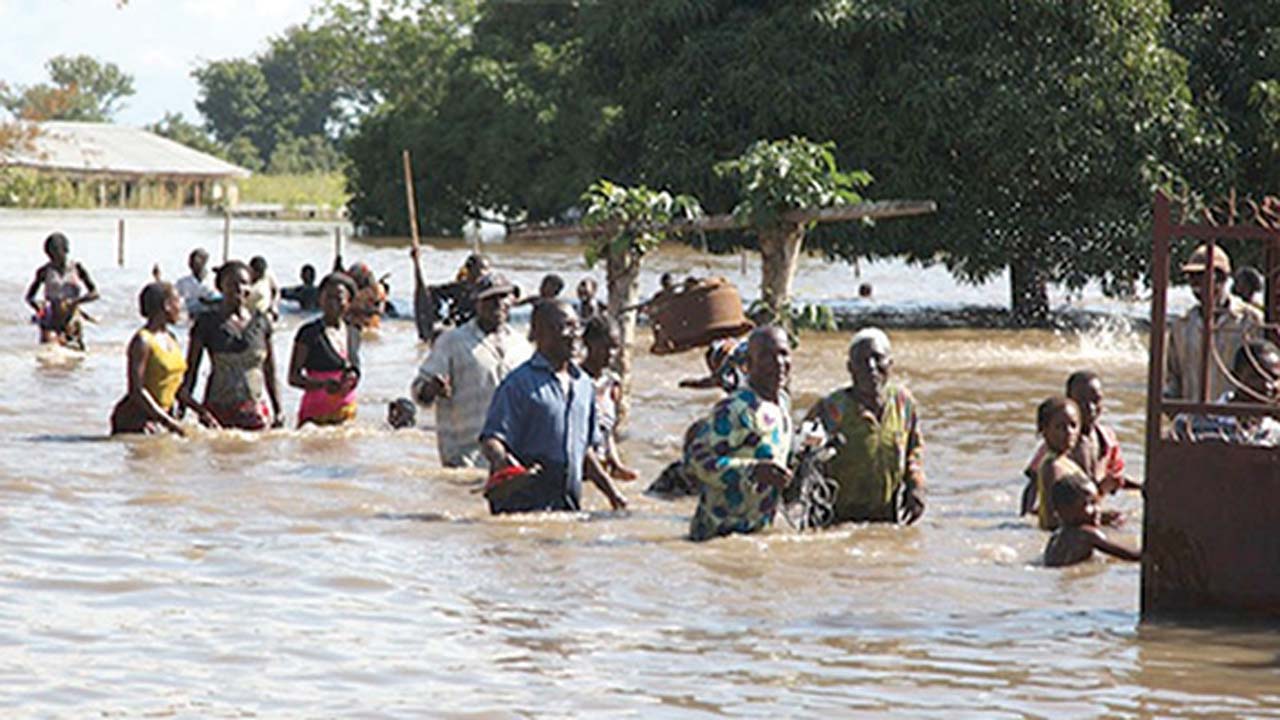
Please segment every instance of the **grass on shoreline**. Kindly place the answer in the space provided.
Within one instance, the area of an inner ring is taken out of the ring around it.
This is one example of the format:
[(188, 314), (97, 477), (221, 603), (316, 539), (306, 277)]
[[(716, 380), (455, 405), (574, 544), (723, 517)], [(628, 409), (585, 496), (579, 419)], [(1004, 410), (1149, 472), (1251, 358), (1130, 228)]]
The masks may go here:
[(280, 204), (287, 208), (311, 205), (335, 209), (344, 207), (349, 199), (343, 174), (335, 172), (324, 174), (294, 175), (256, 175), (238, 181), (239, 193), (239, 202)]

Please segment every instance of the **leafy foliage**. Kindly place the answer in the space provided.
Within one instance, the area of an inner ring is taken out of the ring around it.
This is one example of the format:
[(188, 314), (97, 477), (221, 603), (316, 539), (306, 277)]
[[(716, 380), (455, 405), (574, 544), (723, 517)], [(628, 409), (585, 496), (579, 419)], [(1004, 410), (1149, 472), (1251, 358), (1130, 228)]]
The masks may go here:
[(687, 195), (673, 195), (665, 191), (655, 191), (645, 186), (623, 187), (603, 178), (591, 185), (581, 199), (587, 210), (582, 219), (582, 225), (609, 229), (611, 234), (593, 236), (584, 252), (587, 266), (594, 266), (601, 257), (627, 255), (642, 256), (673, 235), (667, 227), (676, 220), (696, 218), (703, 213), (697, 199)]
[(120, 109), (123, 99), (134, 94), (133, 78), (113, 63), (100, 61), (88, 55), (59, 55), (48, 60), (45, 66), (52, 82), (12, 88), (0, 83), (0, 105), (18, 119), (35, 121), (59, 120), (106, 122)]
[(843, 172), (838, 169), (834, 155), (834, 143), (821, 144), (793, 136), (785, 140), (755, 142), (738, 158), (716, 164), (714, 168), (718, 175), (732, 178), (737, 181), (740, 199), (732, 213), (745, 225), (771, 228), (782, 224), (782, 216), (789, 211), (816, 209), (861, 202), (857, 189), (870, 184), (872, 177), (864, 171)]

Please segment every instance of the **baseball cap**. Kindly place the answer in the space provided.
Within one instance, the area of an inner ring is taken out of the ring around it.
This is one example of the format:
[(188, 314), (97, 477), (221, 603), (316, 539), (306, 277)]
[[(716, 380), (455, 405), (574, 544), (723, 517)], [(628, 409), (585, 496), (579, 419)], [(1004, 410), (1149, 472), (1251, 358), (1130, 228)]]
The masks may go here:
[(491, 272), (483, 276), (476, 283), (473, 290), (473, 299), (477, 301), (496, 296), (515, 293), (517, 288), (507, 280), (503, 275)]
[(1201, 245), (1195, 249), (1188, 260), (1182, 267), (1183, 273), (1192, 273), (1203, 272), (1211, 265), (1214, 270), (1219, 270), (1227, 274), (1231, 274), (1231, 262), (1227, 252), (1215, 244), (1213, 251), (1212, 262), (1209, 261), (1209, 245)]

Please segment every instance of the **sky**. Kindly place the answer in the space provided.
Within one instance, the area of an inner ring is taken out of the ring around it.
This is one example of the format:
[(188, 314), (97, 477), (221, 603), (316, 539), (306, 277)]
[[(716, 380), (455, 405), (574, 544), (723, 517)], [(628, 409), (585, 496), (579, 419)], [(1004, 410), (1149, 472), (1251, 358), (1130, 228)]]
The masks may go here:
[(189, 72), (203, 61), (247, 56), (265, 49), (267, 38), (292, 25), (306, 21), (316, 0), (131, 0), (120, 9), (115, 0), (0, 0), (0, 79), (12, 85), (27, 85), (48, 81), (44, 65), (48, 58), (61, 54), (87, 54), (118, 65), (126, 73), (133, 76), (136, 94), (126, 100), (115, 121), (136, 127), (159, 120), (166, 111), (183, 113), (189, 120), (201, 121), (194, 105), (197, 87)]

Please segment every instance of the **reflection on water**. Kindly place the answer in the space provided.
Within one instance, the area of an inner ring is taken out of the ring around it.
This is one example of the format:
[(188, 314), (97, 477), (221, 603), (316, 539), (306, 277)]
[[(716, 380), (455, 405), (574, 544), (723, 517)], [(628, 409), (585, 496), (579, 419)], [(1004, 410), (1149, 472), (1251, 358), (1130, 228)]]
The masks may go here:
[[(925, 427), (930, 509), (918, 527), (847, 527), (803, 537), (784, 530), (696, 545), (683, 541), (693, 501), (665, 502), (627, 488), (632, 510), (615, 516), (591, 489), (584, 514), (490, 518), (476, 493), (479, 472), (439, 470), (429, 410), (418, 429), (394, 433), (381, 427), (387, 401), (403, 394), (423, 353), (408, 322), (391, 322), (367, 345), (360, 415), (354, 427), (245, 433), (195, 431), (191, 438), (106, 439), (108, 413), (124, 388), (123, 347), (135, 325), (135, 295), (156, 260), (172, 278), (192, 245), (219, 248), (221, 223), (198, 216), (130, 215), (130, 265), (115, 269), (111, 214), (0, 214), (11, 249), (0, 263), (0, 292), (16, 309), (0, 318), (0, 588), (0, 708), (12, 716), (379, 716), (642, 715), (692, 717), (730, 714), (957, 716), (1260, 716), (1280, 714), (1280, 637), (1273, 631), (1137, 626), (1138, 566), (1104, 561), (1056, 571), (1037, 565), (1045, 537), (1014, 514), (1032, 444), (1034, 405), (1081, 366), (1101, 371), (1108, 392), (1106, 416), (1116, 427), (1133, 473), (1141, 476), (1145, 341), (1141, 336), (959, 331), (893, 333), (897, 372), (917, 394)], [(20, 301), (45, 233), (61, 227), (103, 288), (87, 355), (66, 358), (36, 347)], [(715, 393), (679, 391), (674, 381), (701, 373), (698, 353), (661, 358), (639, 354), (635, 418), (623, 450), (648, 479), (676, 454), (685, 424), (716, 398)], [(300, 263), (329, 264), (330, 231), (258, 222), (233, 238), (233, 248), (266, 255), (286, 283)], [(957, 289), (941, 274), (881, 263), (864, 268), (882, 298), (1000, 302), (1003, 287)], [(793, 390), (798, 413), (845, 380), (842, 337), (807, 336), (796, 356)], [(547, 267), (577, 279), (573, 248), (490, 248), (500, 267), (530, 289)], [(842, 298), (856, 291), (849, 268), (807, 263), (801, 291)], [(408, 295), (404, 250), (352, 244), (346, 255), (392, 272), (393, 297)], [(650, 262), (654, 271), (705, 271), (703, 258), (665, 249)], [(426, 266), (433, 279), (453, 273), (466, 249), (433, 252)], [(1141, 501), (1129, 494), (1116, 502), (1130, 517), (1120, 539), (1136, 544)], [(288, 315), (275, 338), (281, 359), (301, 318)], [(709, 260), (714, 271), (738, 278), (738, 260)], [(299, 396), (287, 388), (282, 400), (292, 416)]]

